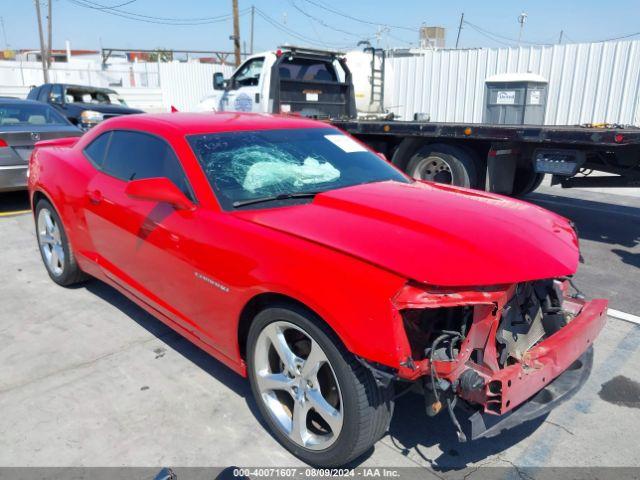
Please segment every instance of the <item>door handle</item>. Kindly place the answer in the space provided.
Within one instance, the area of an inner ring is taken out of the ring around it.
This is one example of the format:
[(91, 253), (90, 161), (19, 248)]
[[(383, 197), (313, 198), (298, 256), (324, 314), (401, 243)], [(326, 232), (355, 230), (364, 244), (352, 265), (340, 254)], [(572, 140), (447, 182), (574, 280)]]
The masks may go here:
[(88, 192), (87, 196), (88, 196), (90, 202), (95, 205), (99, 204), (103, 200), (103, 196), (99, 190), (96, 190)]

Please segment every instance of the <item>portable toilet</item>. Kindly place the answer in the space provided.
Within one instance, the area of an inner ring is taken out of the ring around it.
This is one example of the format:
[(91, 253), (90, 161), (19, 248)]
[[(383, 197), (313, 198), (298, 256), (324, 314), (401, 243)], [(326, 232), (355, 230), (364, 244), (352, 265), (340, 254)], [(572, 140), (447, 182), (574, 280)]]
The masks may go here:
[(510, 73), (506, 74), (500, 74), (489, 77), (485, 80), (485, 111), (483, 122), (491, 124), (519, 124), (542, 125), (544, 121), (548, 88), (548, 81), (542, 76), (531, 73)]

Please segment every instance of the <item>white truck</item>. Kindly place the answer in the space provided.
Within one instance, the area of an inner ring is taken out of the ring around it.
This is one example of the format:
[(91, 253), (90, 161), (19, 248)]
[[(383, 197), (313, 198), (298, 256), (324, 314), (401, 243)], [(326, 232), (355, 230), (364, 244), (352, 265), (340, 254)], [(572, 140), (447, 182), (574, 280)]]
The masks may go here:
[[(352, 57), (336, 52), (288, 46), (274, 51), (256, 54), (247, 58), (227, 80), (219, 72), (213, 75), (213, 94), (206, 97), (198, 106), (198, 111), (232, 111), (293, 114), (326, 120), (353, 135), (387, 157), (394, 164), (415, 178), (487, 190), (510, 195), (522, 195), (533, 191), (541, 182), (544, 174), (552, 174), (552, 184), (560, 184), (564, 187), (640, 187), (640, 128), (590, 128), (574, 126), (508, 125), (457, 123), (441, 123), (425, 121), (396, 121), (384, 115), (375, 116), (373, 110), (380, 112), (384, 104), (384, 52), (370, 47)], [(358, 69), (355, 87), (350, 65)], [(369, 63), (369, 75), (360, 71)], [(606, 175), (589, 175), (594, 172), (602, 172)]]
[(236, 70), (230, 79), (225, 80), (220, 72), (213, 74), (213, 94), (204, 98), (196, 109), (200, 111), (223, 111), (296, 113), (305, 116), (321, 118), (338, 118), (355, 116), (351, 75), (343, 58), (336, 53), (289, 47), (282, 47), (276, 51), (257, 54), (248, 57)]

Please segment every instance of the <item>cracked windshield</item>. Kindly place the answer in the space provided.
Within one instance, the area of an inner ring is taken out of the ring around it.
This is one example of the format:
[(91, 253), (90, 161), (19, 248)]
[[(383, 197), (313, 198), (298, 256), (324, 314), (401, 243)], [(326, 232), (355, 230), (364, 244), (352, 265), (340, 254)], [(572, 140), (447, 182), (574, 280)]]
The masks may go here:
[(386, 181), (409, 182), (404, 176), (382, 159), (352, 139), (333, 129), (310, 129), (237, 132), (191, 136), (189, 140), (223, 208), (228, 210), (246, 205), (253, 205), (265, 208), (280, 204), (287, 205), (295, 198), (308, 193), (310, 198), (316, 193), (359, 184)]

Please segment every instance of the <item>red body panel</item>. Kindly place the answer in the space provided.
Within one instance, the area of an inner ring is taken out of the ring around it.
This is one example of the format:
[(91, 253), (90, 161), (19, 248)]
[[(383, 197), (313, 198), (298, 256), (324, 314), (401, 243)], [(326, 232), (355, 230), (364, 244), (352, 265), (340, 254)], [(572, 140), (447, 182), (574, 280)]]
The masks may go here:
[(356, 186), (332, 191), (318, 195), (312, 205), (276, 209), (247, 211), (237, 214), (257, 223), (319, 243), (394, 272), (401, 276), (431, 285), (452, 286), (496, 285), (572, 274), (576, 270), (579, 257), (575, 233), (566, 220), (531, 204), (481, 192), (418, 182), (411, 184), (385, 182)]
[[(504, 299), (514, 283), (575, 273), (578, 257), (577, 237), (567, 220), (533, 205), (486, 193), (423, 183), (375, 183), (321, 193), (310, 204), (270, 209), (222, 211), (185, 137), (191, 134), (239, 130), (294, 128), (327, 128), (327, 124), (301, 119), (241, 114), (130, 115), (105, 121), (78, 140), (37, 149), (31, 159), (30, 192), (45, 195), (59, 211), (81, 268), (110, 284), (240, 373), (246, 373), (238, 339), (238, 326), (242, 310), (252, 298), (263, 293), (277, 293), (299, 301), (317, 313), (334, 330), (349, 350), (368, 360), (394, 368), (407, 379), (427, 372), (420, 366), (415, 370), (402, 366), (411, 353), (398, 310), (417, 304), (427, 308), (430, 300), (418, 290), (406, 291), (408, 280), (439, 287), (465, 287), (472, 292), (466, 301), (477, 305), (476, 318)], [(198, 199), (194, 209), (177, 209), (168, 204), (135, 199), (125, 193), (127, 183), (97, 171), (85, 157), (82, 150), (97, 136), (108, 129), (142, 130), (164, 138), (177, 154)], [(477, 286), (497, 286), (488, 293), (477, 290)]]

